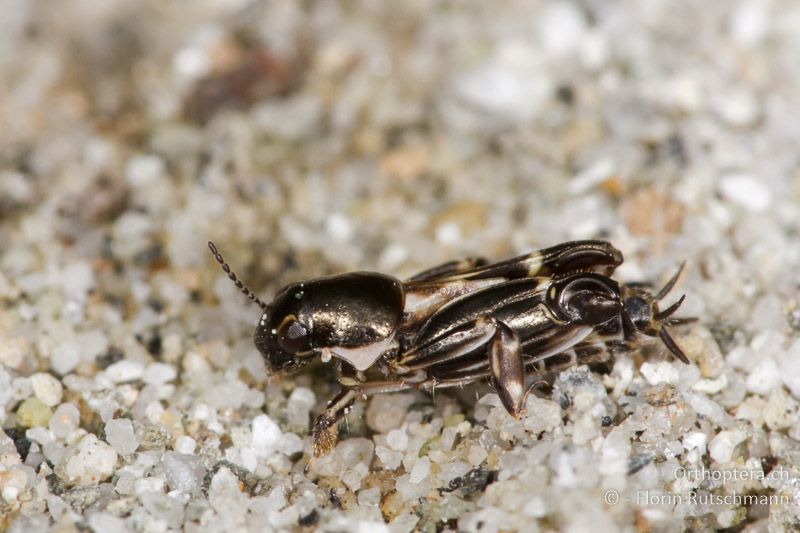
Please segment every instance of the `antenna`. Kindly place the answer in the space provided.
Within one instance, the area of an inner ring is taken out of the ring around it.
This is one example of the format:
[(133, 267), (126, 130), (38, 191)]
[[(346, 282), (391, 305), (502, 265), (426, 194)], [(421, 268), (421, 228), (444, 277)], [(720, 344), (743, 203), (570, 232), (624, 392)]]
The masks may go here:
[(263, 311), (267, 312), (267, 305), (261, 300), (246, 286), (242, 283), (231, 269), (212, 241), (208, 241), (208, 245), (209, 249), (218, 263), (220, 264), (222, 269), (241, 291), (245, 295), (252, 301), (258, 305)]

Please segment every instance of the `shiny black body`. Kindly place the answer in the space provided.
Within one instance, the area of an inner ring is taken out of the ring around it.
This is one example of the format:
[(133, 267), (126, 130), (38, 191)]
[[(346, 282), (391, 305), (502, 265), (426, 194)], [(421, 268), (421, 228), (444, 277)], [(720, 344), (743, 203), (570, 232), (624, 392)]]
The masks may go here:
[(314, 450), (317, 455), (325, 453), (336, 443), (336, 426), (359, 396), (414, 388), (430, 391), (440, 387), (458, 386), (480, 379), (489, 379), (509, 413), (518, 417), (524, 410), (525, 398), (542, 377), (572, 365), (607, 361), (615, 353), (636, 348), (644, 337), (658, 337), (678, 359), (689, 361), (667, 332), (667, 327), (691, 320), (670, 318), (683, 299), (661, 312), (657, 304), (674, 286), (680, 271), (656, 295), (641, 285), (621, 285), (609, 276), (623, 260), (621, 253), (605, 241), (578, 241), (566, 243), (491, 265), (479, 257), (447, 263), (421, 273), (404, 282), (380, 273), (355, 272), (289, 284), (267, 305), (240, 283), (211, 242), (209, 248), (234, 282), (264, 310), (253, 339), (273, 371), (293, 371), (315, 358), (336, 363), (342, 390), (317, 419), (314, 428)]

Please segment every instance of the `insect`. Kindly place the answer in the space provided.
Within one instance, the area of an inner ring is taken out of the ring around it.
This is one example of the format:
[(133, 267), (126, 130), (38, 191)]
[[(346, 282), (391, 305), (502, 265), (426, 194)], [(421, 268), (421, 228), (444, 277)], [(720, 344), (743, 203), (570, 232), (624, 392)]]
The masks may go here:
[(337, 426), (358, 399), (374, 394), (416, 389), (431, 392), (439, 388), (459, 386), (479, 380), (490, 380), (507, 412), (516, 417), (523, 415), (526, 397), (545, 377), (573, 365), (608, 361), (615, 353), (635, 350), (647, 337), (657, 337), (681, 362), (690, 362), (670, 335), (667, 327), (688, 323), (695, 319), (671, 317), (684, 301), (684, 296), (662, 311), (658, 304), (676, 284), (684, 265), (655, 295), (648, 284), (621, 284), (610, 277), (623, 260), (622, 254), (608, 242), (596, 240), (568, 242), (490, 265), (480, 257), (445, 263), (403, 281), (375, 272), (352, 272), (293, 283), (280, 290), (269, 305), (262, 301), (238, 279), (212, 242), (207, 243), (211, 252), (237, 287), (263, 310), (253, 340), (272, 372), (292, 372), (317, 359), (335, 364), (341, 389), (317, 418), (313, 428), (314, 456), (326, 454), (337, 442)]

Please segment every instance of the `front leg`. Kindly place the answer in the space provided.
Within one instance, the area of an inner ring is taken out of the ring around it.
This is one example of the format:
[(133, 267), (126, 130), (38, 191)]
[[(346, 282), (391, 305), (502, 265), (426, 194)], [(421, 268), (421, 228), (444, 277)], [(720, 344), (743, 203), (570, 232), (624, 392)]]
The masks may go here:
[(338, 438), (338, 425), (350, 411), (359, 397), (365, 398), (373, 394), (397, 392), (414, 388), (414, 384), (400, 380), (396, 381), (357, 381), (345, 372), (342, 380), (342, 389), (327, 405), (325, 410), (316, 418), (313, 429), (313, 453), (316, 458), (326, 454), (336, 445)]
[(315, 458), (327, 454), (335, 445), (338, 439), (338, 424), (350, 410), (358, 397), (358, 393), (355, 388), (343, 387), (341, 391), (331, 400), (328, 403), (325, 410), (316, 418), (313, 430), (313, 451)]

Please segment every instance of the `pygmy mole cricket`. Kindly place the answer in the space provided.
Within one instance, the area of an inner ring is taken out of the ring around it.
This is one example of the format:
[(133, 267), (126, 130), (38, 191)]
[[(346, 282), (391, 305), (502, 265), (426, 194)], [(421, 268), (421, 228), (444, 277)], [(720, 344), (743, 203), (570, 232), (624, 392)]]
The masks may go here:
[(568, 242), (493, 264), (477, 257), (442, 264), (403, 281), (375, 272), (352, 272), (293, 283), (280, 290), (269, 305), (263, 302), (237, 278), (212, 242), (207, 243), (212, 253), (236, 286), (263, 310), (253, 340), (272, 371), (295, 371), (316, 358), (335, 364), (341, 389), (317, 418), (313, 428), (314, 455), (325, 455), (336, 443), (338, 424), (360, 396), (411, 389), (431, 391), (437, 388), (458, 386), (487, 378), (495, 388), (505, 409), (516, 418), (523, 414), (526, 397), (545, 377), (571, 366), (608, 361), (616, 353), (637, 349), (647, 337), (657, 337), (676, 358), (689, 362), (666, 328), (695, 320), (671, 317), (684, 301), (684, 296), (662, 311), (658, 305), (675, 284), (684, 266), (654, 295), (645, 284), (621, 284), (609, 277), (623, 261), (622, 253), (606, 241), (593, 240)]

